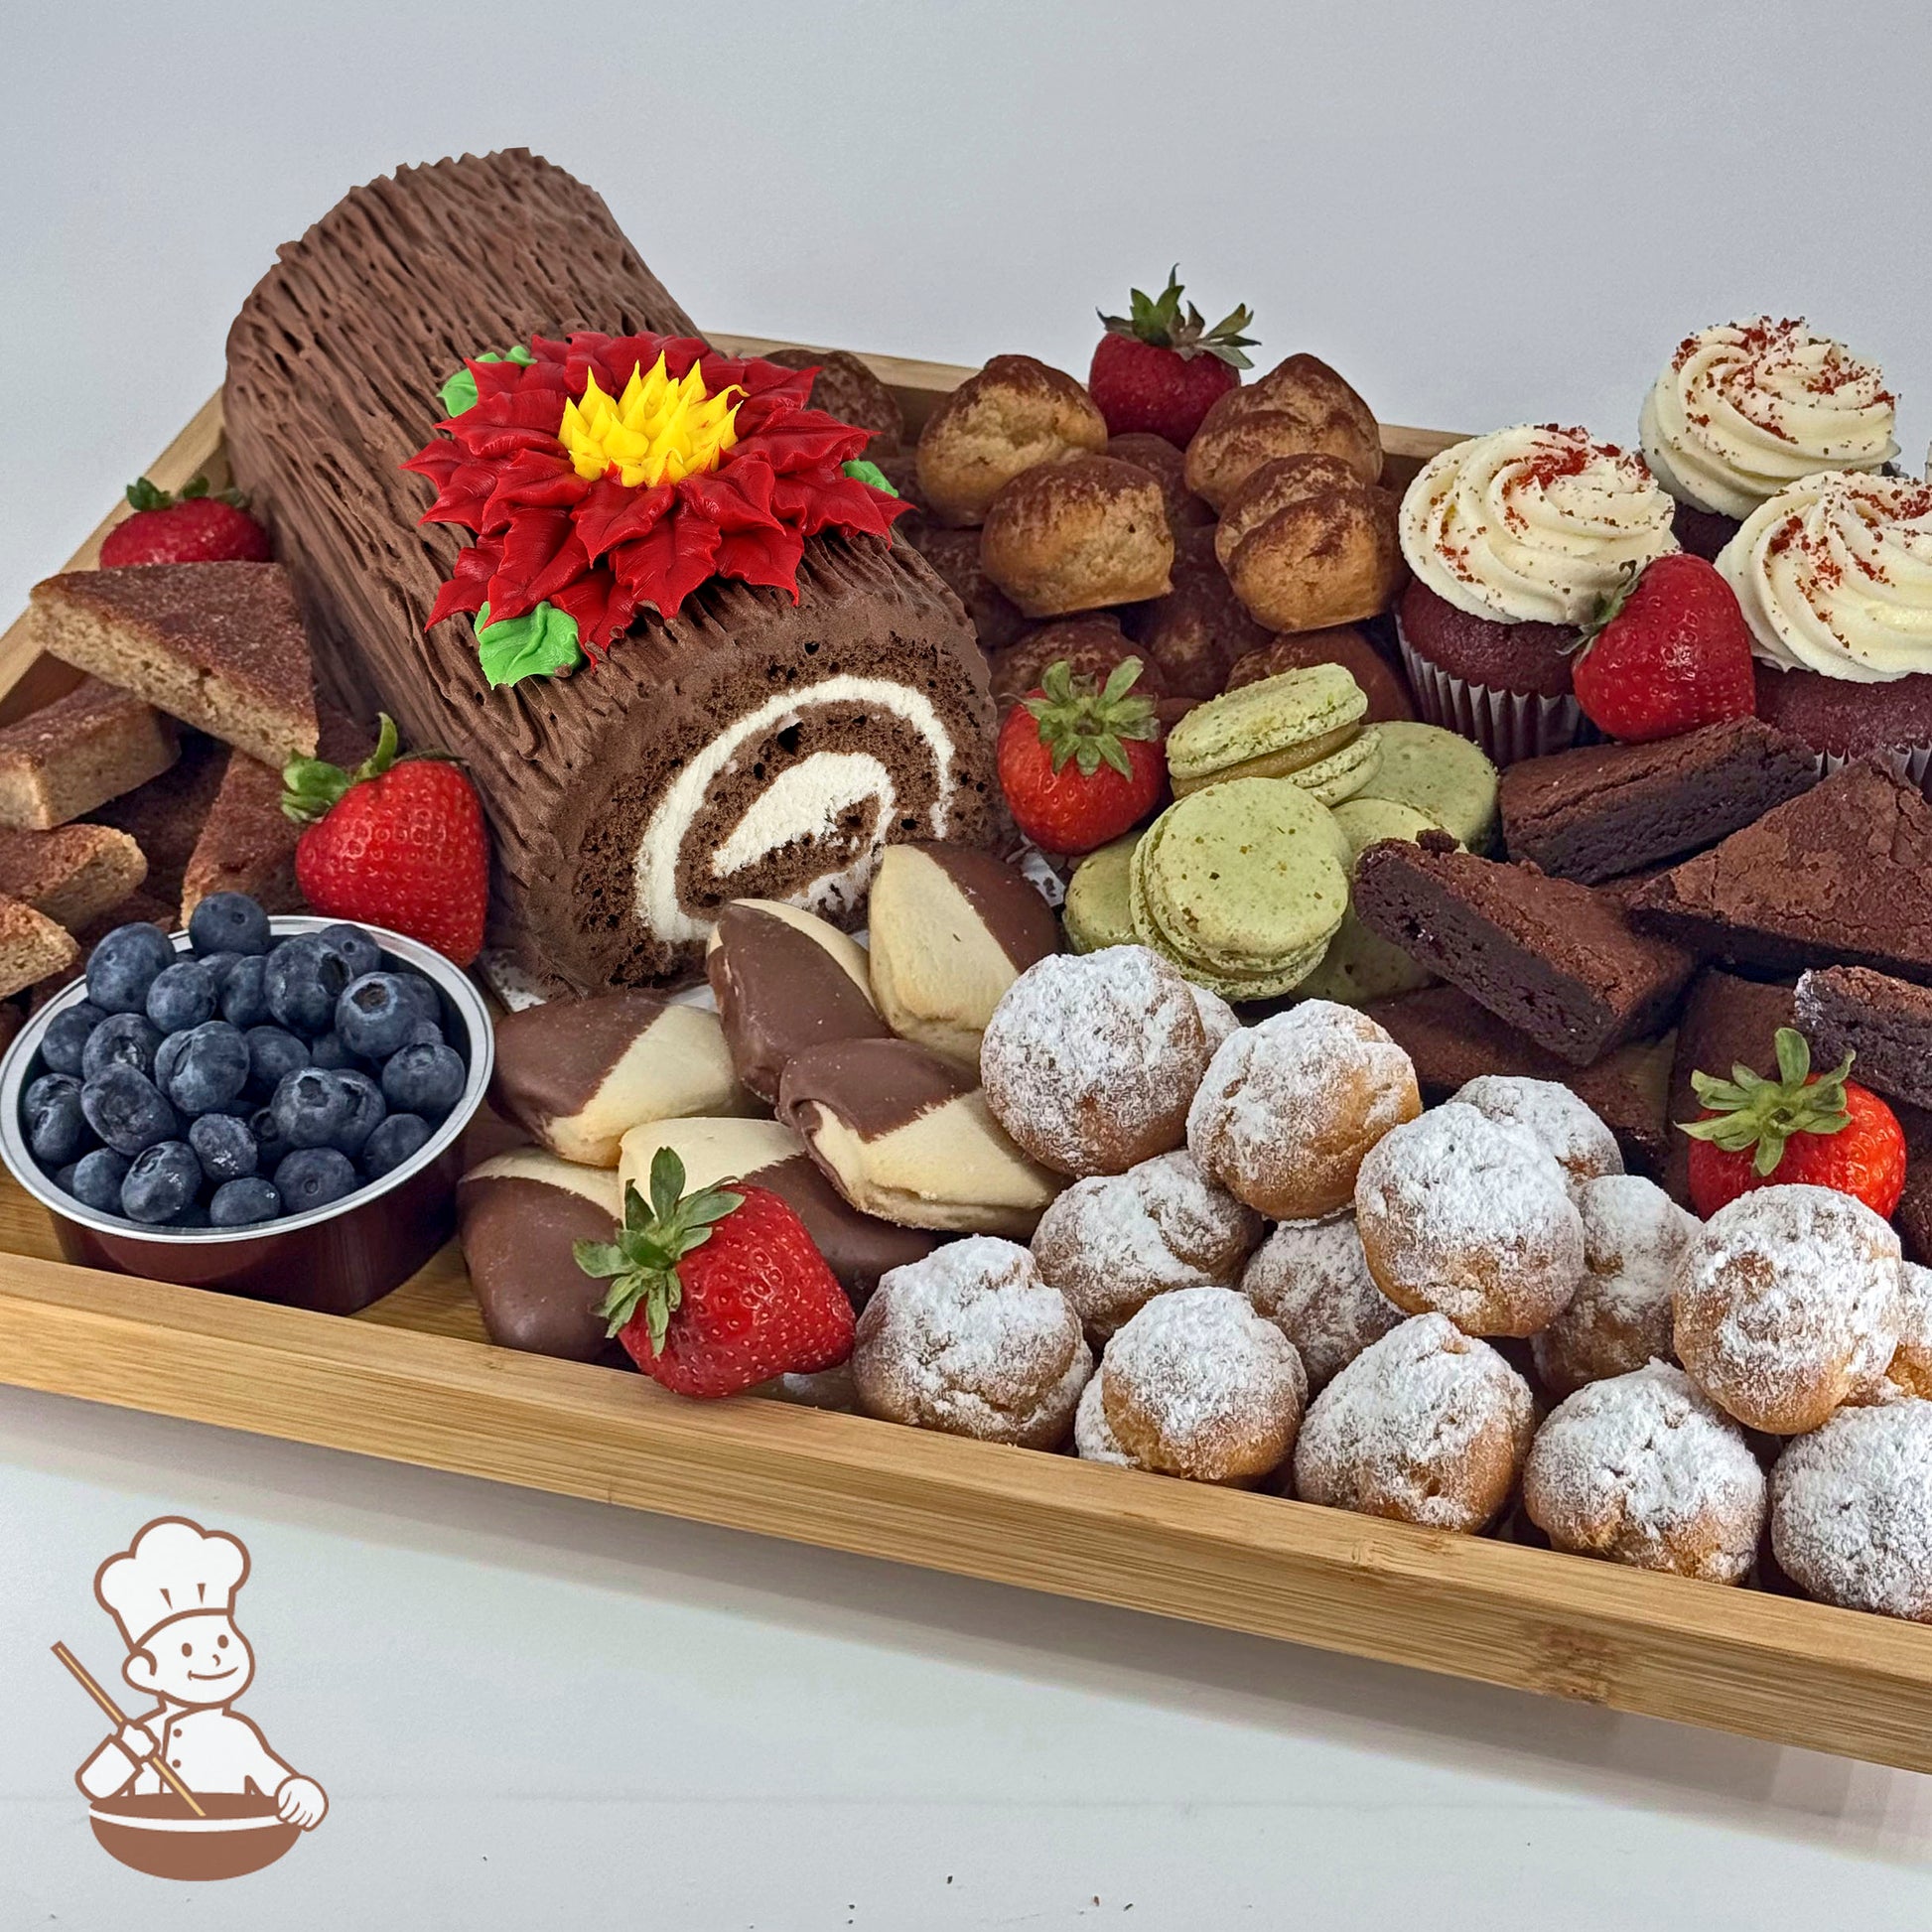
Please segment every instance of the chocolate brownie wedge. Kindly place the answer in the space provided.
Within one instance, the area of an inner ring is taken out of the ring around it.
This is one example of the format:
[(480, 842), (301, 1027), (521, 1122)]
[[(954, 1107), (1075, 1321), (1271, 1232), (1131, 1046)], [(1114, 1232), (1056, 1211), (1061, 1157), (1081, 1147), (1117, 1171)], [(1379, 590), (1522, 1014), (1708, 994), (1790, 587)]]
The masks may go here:
[(1932, 1110), (1932, 991), (1864, 967), (1836, 967), (1806, 972), (1799, 980), (1796, 995), (1797, 1025), (1811, 1042), (1815, 1064), (1833, 1064), (1849, 1052), (1855, 1056), (1855, 1078), (1885, 1098)]
[(1711, 957), (1772, 975), (1843, 963), (1863, 965), (1919, 982), (1932, 983), (1932, 806), (1916, 787), (1873, 763), (1851, 763), (1715, 847), (1646, 883), (1629, 900), (1633, 924)]
[(1695, 965), (1691, 954), (1668, 942), (1633, 931), (1615, 898), (1579, 884), (1547, 877), (1535, 869), (1489, 861), (1455, 848), (1445, 834), (1425, 834), (1420, 844), (1391, 840), (1370, 847), (1357, 859), (1353, 907), (1363, 922), (1566, 1062), (1587, 1066), (1627, 1040), (1664, 1031)]
[(1502, 772), (1499, 803), (1509, 857), (1532, 862), (1550, 875), (1593, 884), (1650, 868), (1709, 847), (1817, 783), (1816, 756), (1799, 741), (1753, 718), (1745, 717), (1652, 744), (1585, 747), (1515, 763)]
[(1432, 1106), (1450, 1097), (1470, 1080), (1489, 1073), (1560, 1082), (1590, 1107), (1612, 1132), (1630, 1170), (1655, 1177), (1661, 1172), (1671, 1147), (1665, 1097), (1673, 1058), (1674, 1035), (1634, 1041), (1613, 1050), (1592, 1066), (1580, 1068), (1558, 1058), (1452, 986), (1437, 986), (1365, 1005), (1362, 1012), (1384, 1028), (1412, 1059), (1425, 1101)]
[(70, 573), (46, 580), (32, 590), (33, 632), (41, 648), (278, 768), (292, 757), (316, 755), (318, 727), (309, 645), (289, 579), (278, 564), (213, 562), (144, 566)]

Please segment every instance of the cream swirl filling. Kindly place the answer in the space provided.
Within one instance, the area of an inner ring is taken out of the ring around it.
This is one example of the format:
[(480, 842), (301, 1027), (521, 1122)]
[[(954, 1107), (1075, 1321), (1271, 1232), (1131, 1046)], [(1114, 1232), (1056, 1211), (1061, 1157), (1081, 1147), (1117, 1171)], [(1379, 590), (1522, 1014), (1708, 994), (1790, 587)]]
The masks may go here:
[[(839, 673), (803, 690), (781, 694), (731, 721), (686, 762), (660, 796), (639, 839), (634, 862), (634, 905), (639, 922), (657, 938), (678, 943), (705, 937), (711, 923), (684, 908), (678, 886), (680, 856), (693, 821), (742, 748), (819, 705), (858, 702), (892, 715), (925, 743), (939, 780), (924, 837), (945, 837), (955, 752), (952, 737), (929, 698), (913, 687), (879, 678)], [(821, 751), (787, 768), (755, 797), (712, 859), (713, 873), (723, 878), (795, 840), (812, 841), (831, 833), (843, 811), (872, 797), (878, 801), (870, 838), (846, 862), (801, 885), (794, 897), (817, 910), (844, 910), (864, 892), (897, 810), (896, 788), (883, 762), (867, 753)]]
[(1717, 566), (1737, 595), (1760, 658), (1782, 669), (1809, 669), (1830, 677), (1874, 684), (1932, 670), (1932, 483), (1827, 471), (1804, 479), (1755, 510), (1717, 558)]
[(1811, 331), (1801, 319), (1758, 320), (1709, 328), (1683, 342), (1645, 399), (1640, 418), (1640, 441), (1649, 466), (1672, 494), (1692, 505), (1740, 519), (1796, 481), (1826, 470), (1875, 471), (1898, 454), (1893, 434), (1895, 403), (1877, 367), (1857, 357), (1841, 344)]
[(1429, 589), (1461, 611), (1487, 620), (1581, 625), (1594, 619), (1606, 597), (1631, 572), (1678, 547), (1671, 528), (1672, 503), (1637, 456), (1610, 445), (1594, 444), (1582, 429), (1526, 424), (1458, 444), (1433, 458), (1405, 491), (1398, 520), (1401, 548), (1410, 568)]

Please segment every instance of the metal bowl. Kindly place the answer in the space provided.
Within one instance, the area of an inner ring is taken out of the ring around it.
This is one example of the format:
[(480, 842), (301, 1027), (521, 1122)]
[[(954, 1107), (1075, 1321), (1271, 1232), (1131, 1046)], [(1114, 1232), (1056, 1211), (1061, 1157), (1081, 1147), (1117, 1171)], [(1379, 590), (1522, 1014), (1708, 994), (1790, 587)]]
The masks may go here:
[(197, 1819), (174, 1793), (97, 1801), (88, 1811), (95, 1840), (120, 1863), (150, 1875), (185, 1880), (213, 1880), (244, 1875), (264, 1868), (282, 1857), (301, 1836), (301, 1828), (279, 1819), (272, 1800), (219, 1795), (197, 1796), (207, 1816)]
[[(464, 1166), (462, 1137), (485, 1096), (493, 1060), (492, 1028), (482, 995), (467, 975), (434, 950), (400, 934), (368, 928), (383, 950), (384, 965), (418, 971), (437, 986), (448, 1039), (467, 1053), (468, 1077), (462, 1097), (421, 1151), (391, 1173), (327, 1207), (244, 1228), (163, 1231), (93, 1210), (61, 1189), (30, 1154), (20, 1122), (22, 1093), (44, 1069), (40, 1045), (54, 1018), (85, 998), (84, 979), (63, 990), (31, 1019), (0, 1059), (0, 1157), (22, 1186), (51, 1213), (64, 1257), (76, 1264), (333, 1313), (351, 1313), (391, 1291), (426, 1263), (454, 1232), (454, 1189)], [(276, 938), (319, 931), (336, 922), (311, 915), (279, 915), (269, 921)], [(172, 938), (179, 953), (189, 951), (185, 932)]]

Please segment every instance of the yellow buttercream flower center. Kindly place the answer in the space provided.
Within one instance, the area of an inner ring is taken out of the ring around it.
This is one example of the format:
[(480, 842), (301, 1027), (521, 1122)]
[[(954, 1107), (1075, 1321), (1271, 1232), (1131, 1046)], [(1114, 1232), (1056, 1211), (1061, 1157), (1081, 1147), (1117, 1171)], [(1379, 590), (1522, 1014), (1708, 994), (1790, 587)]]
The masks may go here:
[(647, 375), (635, 365), (620, 397), (614, 398), (602, 391), (593, 372), (581, 400), (567, 401), (558, 434), (579, 477), (591, 482), (615, 471), (622, 485), (648, 487), (717, 470), (724, 454), (737, 443), (735, 417), (745, 392), (735, 384), (709, 395), (695, 363), (681, 380), (669, 377), (662, 354)]

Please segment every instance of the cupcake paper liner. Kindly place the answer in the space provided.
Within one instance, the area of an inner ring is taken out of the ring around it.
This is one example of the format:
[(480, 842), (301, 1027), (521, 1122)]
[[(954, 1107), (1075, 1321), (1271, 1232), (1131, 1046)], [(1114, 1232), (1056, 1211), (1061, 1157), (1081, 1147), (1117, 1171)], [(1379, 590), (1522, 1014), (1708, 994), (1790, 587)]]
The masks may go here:
[(1450, 676), (1420, 655), (1407, 639), (1398, 618), (1395, 629), (1410, 684), (1422, 721), (1473, 740), (1498, 766), (1565, 750), (1596, 739), (1574, 696), (1549, 697), (1513, 693)]
[(1815, 752), (1820, 777), (1829, 776), (1861, 759), (1874, 759), (1902, 778), (1927, 791), (1927, 776), (1932, 767), (1932, 743), (1888, 748), (1882, 752), (1854, 755)]

